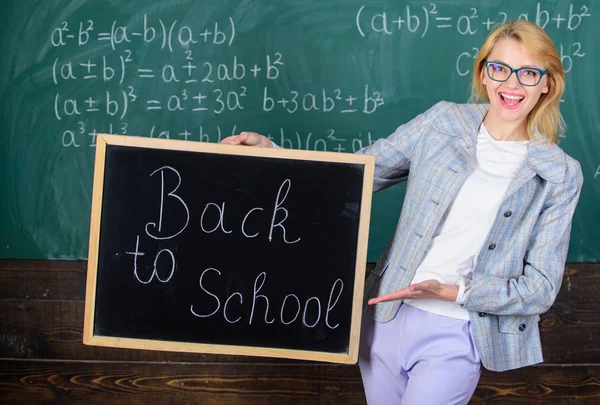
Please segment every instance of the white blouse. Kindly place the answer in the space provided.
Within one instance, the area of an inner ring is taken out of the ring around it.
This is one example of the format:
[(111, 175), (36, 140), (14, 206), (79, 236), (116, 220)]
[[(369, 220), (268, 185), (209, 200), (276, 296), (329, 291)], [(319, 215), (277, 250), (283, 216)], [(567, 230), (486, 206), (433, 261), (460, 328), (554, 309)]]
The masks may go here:
[(475, 154), (472, 158), (467, 179), (444, 215), (440, 224), (436, 230), (428, 251), (413, 277), (412, 284), (434, 278), (442, 283), (459, 285), (459, 294), (456, 302), (450, 302), (432, 299), (421, 299), (405, 300), (406, 304), (437, 314), (460, 319), (469, 320), (468, 311), (458, 305), (464, 301), (465, 292), (463, 276), (473, 269), (480, 251), (492, 226), (505, 193), (527, 156), (527, 141), (496, 141), (482, 124), (478, 134)]

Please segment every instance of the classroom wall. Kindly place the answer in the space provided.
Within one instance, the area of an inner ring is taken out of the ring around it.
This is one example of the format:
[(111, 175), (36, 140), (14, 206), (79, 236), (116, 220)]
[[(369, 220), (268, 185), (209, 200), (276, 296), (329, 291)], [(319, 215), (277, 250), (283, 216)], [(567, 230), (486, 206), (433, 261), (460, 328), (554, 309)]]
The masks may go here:
[[(4, 62), (0, 66), (0, 190), (10, 197), (0, 199), (0, 258), (29, 259), (87, 259), (92, 178), (97, 135), (103, 133), (193, 141), (215, 142), (238, 131), (251, 130), (265, 134), (287, 149), (323, 150), (350, 153), (390, 134), (399, 126), (442, 100), (464, 103), (469, 99), (472, 64), (480, 46), (495, 24), (508, 19), (527, 19), (542, 25), (554, 41), (567, 72), (561, 109), (568, 127), (559, 145), (580, 163), (585, 180), (573, 222), (569, 262), (598, 262), (600, 258), (600, 210), (596, 209), (600, 193), (600, 114), (597, 67), (599, 63), (600, 4), (597, 0), (567, 1), (520, 1), (454, 0), (418, 2), (405, 0), (223, 0), (219, 1), (169, 0), (64, 0), (58, 1), (4, 0), (2, 14), (9, 23), (0, 25), (0, 48)], [(405, 188), (396, 186), (374, 195), (368, 250), (369, 261), (375, 261), (393, 234)]]
[[(307, 404), (365, 404), (358, 366), (268, 358), (159, 352), (86, 346), (82, 342), (91, 195), (96, 136), (108, 133), (215, 142), (238, 130), (257, 130), (287, 148), (350, 152), (392, 132), (397, 127), (440, 100), (464, 102), (469, 98), (469, 71), (479, 46), (493, 25), (505, 19), (525, 18), (544, 26), (557, 45), (567, 73), (567, 89), (561, 105), (569, 129), (560, 145), (582, 163), (585, 183), (574, 221), (569, 261), (557, 303), (539, 321), (546, 363), (502, 374), (484, 371), (472, 404), (600, 404), (600, 294), (600, 262), (600, 244), (598, 199), (600, 195), (600, 152), (597, 66), (600, 0), (507, 1), (293, 0), (150, 1), (134, 0), (71, 0), (57, 1), (9, 0), (1, 6), (6, 23), (0, 25), (0, 49), (4, 59), (0, 66), (0, 163), (0, 400), (0, 404), (161, 405), (165, 404), (266, 405)], [(375, 261), (394, 230), (404, 192), (402, 186), (375, 195), (368, 260)], [(197, 43), (189, 42), (187, 34), (194, 33)]]
[[(330, 404), (359, 405), (365, 402), (358, 366), (266, 358), (159, 352), (86, 346), (82, 344), (84, 303), (87, 261), (23, 260), (1, 259), (0, 267), (0, 404), (24, 404), (149, 405), (180, 404), (242, 405)], [(502, 373), (484, 371), (471, 404), (596, 404), (600, 402), (600, 320), (597, 315), (600, 308), (600, 264), (571, 263), (567, 267), (562, 288), (555, 303), (549, 312), (542, 316), (540, 323), (545, 360), (543, 364)]]

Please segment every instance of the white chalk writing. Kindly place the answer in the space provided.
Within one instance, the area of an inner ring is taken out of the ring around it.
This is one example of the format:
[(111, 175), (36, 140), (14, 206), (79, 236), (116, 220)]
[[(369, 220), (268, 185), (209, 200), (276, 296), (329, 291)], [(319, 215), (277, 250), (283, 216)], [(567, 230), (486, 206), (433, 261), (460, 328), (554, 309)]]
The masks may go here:
[[(277, 322), (283, 325), (289, 325), (300, 320), (304, 327), (313, 328), (324, 319), (325, 326), (330, 329), (336, 329), (340, 324), (331, 325), (330, 320), (344, 288), (343, 280), (337, 279), (332, 283), (326, 305), (323, 310), (321, 298), (314, 296), (308, 297), (302, 301), (298, 295), (293, 293), (287, 294), (281, 302), (279, 311), (274, 315), (271, 310), (275, 303), (271, 298), (261, 292), (268, 278), (266, 272), (261, 272), (254, 278), (252, 297), (248, 301), (250, 306), (248, 316), (245, 321), (249, 325), (259, 322), (269, 325)], [(227, 323), (233, 324), (242, 321), (241, 315), (244, 303), (244, 295), (238, 291), (230, 293), (223, 304), (218, 294), (209, 290), (205, 277), (211, 277), (214, 285), (215, 278), (220, 278), (223, 274), (216, 268), (207, 268), (201, 274), (199, 280), (200, 288), (207, 297), (202, 304), (190, 304), (190, 312), (197, 318), (208, 318), (221, 315)], [(255, 318), (255, 314), (260, 310), (265, 314)], [(236, 302), (233, 309), (229, 306), (232, 300)], [(202, 314), (198, 307), (203, 307), (206, 312)], [(232, 313), (238, 314), (237, 318), (232, 319)]]

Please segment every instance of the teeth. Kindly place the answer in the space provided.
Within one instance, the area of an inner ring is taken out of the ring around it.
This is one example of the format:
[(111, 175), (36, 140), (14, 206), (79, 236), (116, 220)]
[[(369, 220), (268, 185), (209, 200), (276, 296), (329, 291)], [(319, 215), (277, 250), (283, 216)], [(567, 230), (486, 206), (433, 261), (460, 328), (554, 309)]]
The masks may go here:
[(523, 96), (519, 96), (507, 95), (508, 94), (501, 93), (501, 95), (505, 98), (513, 100), (518, 100), (523, 99)]

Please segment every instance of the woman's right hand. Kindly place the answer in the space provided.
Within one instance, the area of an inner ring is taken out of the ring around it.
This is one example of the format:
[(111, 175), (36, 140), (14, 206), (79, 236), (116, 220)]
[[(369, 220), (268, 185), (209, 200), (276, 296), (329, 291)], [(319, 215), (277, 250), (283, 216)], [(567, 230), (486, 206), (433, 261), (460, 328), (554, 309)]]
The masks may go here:
[(266, 137), (260, 134), (253, 132), (242, 132), (237, 135), (233, 135), (223, 139), (220, 143), (224, 144), (235, 145), (241, 145), (257, 147), (273, 148), (273, 143)]

